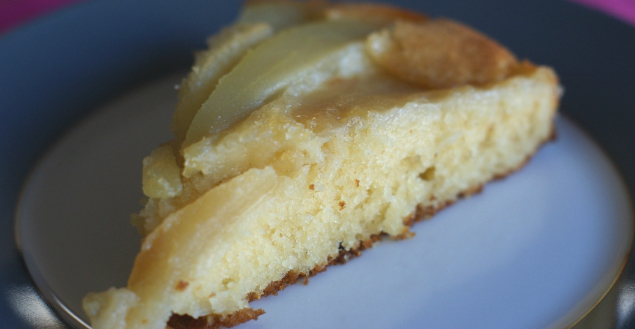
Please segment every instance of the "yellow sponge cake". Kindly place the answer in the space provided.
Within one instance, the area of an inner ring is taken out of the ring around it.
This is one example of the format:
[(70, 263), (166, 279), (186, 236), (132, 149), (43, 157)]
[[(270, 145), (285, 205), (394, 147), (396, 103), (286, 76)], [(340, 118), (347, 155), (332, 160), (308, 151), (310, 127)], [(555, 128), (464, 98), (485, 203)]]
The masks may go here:
[(328, 5), (322, 2), (250, 2), (238, 22), (210, 40), (208, 50), (199, 54), (192, 72), (184, 81), (179, 92), (180, 102), (173, 121), (174, 140), (161, 146), (144, 160), (143, 189), (148, 198), (145, 208), (132, 219), (144, 238), (127, 286), (89, 295), (83, 300), (93, 328), (205, 328), (228, 327), (259, 317), (264, 311), (251, 309), (249, 302), (274, 293), (300, 278), (320, 272), (329, 264), (340, 263), (369, 247), (383, 235), (396, 239), (412, 237), (408, 226), (464, 196), (477, 191), (486, 183), (520, 168), (541, 145), (552, 137), (560, 90), (554, 71), (519, 60), (502, 46), (462, 24), (379, 5), (355, 4)]

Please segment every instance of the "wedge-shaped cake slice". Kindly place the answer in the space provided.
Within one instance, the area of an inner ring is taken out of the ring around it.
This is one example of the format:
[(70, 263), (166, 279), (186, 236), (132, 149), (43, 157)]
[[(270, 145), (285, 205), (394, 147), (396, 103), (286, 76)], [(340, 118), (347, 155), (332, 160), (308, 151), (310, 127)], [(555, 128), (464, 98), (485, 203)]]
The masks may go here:
[(273, 294), (300, 278), (322, 271), (328, 264), (341, 263), (369, 247), (383, 235), (397, 239), (412, 237), (408, 226), (464, 196), (479, 190), (485, 183), (520, 168), (539, 147), (553, 136), (554, 120), (560, 90), (553, 70), (517, 60), (510, 52), (492, 40), (456, 22), (427, 17), (380, 5), (276, 2), (252, 3), (241, 21), (210, 41), (210, 49), (199, 55), (193, 73), (184, 81), (173, 126), (175, 140), (161, 146), (144, 160), (143, 189), (149, 198), (143, 210), (132, 218), (144, 238), (127, 287), (87, 295), (83, 304), (94, 328), (211, 328), (234, 325), (256, 318), (264, 312), (249, 308), (250, 301)]

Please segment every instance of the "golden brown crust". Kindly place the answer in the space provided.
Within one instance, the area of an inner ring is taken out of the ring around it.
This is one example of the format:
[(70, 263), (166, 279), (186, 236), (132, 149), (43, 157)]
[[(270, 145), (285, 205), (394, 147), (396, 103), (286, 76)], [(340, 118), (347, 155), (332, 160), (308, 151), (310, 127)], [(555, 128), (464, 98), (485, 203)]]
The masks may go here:
[(214, 315), (209, 315), (197, 318), (194, 318), (188, 315), (183, 315), (173, 314), (167, 324), (167, 328), (178, 329), (217, 329), (223, 327), (228, 328), (252, 320), (256, 320), (261, 315), (265, 313), (261, 308), (256, 310), (249, 308), (246, 309), (243, 309), (229, 315), (222, 316)]
[(479, 85), (498, 82), (510, 76), (518, 62), (514, 55), (505, 48), (491, 39), (464, 25), (447, 19), (438, 19), (417, 23), (402, 21), (397, 21), (394, 27), (372, 36), (369, 42), (369, 52), (379, 65), (392, 74), (406, 81), (420, 85), (426, 88), (448, 88), (468, 84)]

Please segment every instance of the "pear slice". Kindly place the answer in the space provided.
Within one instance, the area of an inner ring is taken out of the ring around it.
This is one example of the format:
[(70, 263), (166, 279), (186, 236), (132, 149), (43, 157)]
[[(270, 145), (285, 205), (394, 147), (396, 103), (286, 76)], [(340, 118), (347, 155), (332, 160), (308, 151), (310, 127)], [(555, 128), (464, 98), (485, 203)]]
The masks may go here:
[(291, 82), (318, 65), (320, 61), (355, 41), (363, 39), (384, 24), (348, 21), (323, 21), (291, 28), (282, 31), (263, 42), (246, 54), (233, 70), (222, 78), (211, 95), (195, 116), (188, 131), (183, 146), (186, 147), (200, 140), (206, 135), (218, 133), (246, 116), (277, 93), (287, 88)]
[(173, 117), (171, 129), (178, 144), (182, 143), (193, 118), (214, 89), (219, 79), (233, 68), (247, 50), (273, 34), (273, 28), (264, 22), (255, 24), (241, 24), (230, 27), (208, 40), (209, 50), (197, 54), (191, 73), (183, 81), (179, 90), (179, 102)]
[[(223, 249), (235, 242), (249, 230), (249, 221), (237, 220), (250, 215), (255, 219), (251, 210), (272, 190), (284, 180), (277, 176), (272, 168), (250, 170), (240, 177), (209, 191), (195, 201), (171, 214), (162, 225), (153, 230), (142, 242), (141, 251), (135, 259), (135, 266), (125, 289), (112, 289), (106, 294), (88, 294), (83, 301), (94, 328), (164, 328), (172, 313), (187, 313), (187, 309), (172, 308), (176, 305), (188, 305), (187, 300), (201, 294), (210, 294), (220, 282), (205, 279), (215, 272), (212, 267), (223, 262), (222, 258), (214, 255), (224, 255)], [(234, 301), (246, 305), (236, 305), (243, 307), (248, 305), (245, 299)], [(245, 291), (242, 296), (249, 292)]]
[(247, 3), (237, 22), (243, 24), (266, 23), (270, 25), (273, 29), (277, 31), (288, 27), (306, 22), (316, 18), (320, 18), (322, 12), (327, 6), (326, 1), (309, 1), (305, 2), (287, 1), (254, 1)]
[(518, 70), (519, 63), (515, 56), (507, 49), (493, 40), (463, 24), (445, 19), (436, 19), (422, 22), (397, 21), (393, 27), (371, 35), (367, 40), (368, 52), (378, 65), (391, 74), (405, 81), (416, 84), (424, 88), (439, 89), (460, 86), (468, 84), (481, 85), (502, 81)]
[(171, 128), (178, 145), (182, 144), (193, 118), (215, 88), (219, 79), (230, 71), (248, 50), (267, 38), (271, 37), (275, 31), (306, 22), (322, 10), (325, 4), (318, 1), (312, 1), (304, 3), (280, 1), (249, 4), (243, 10), (237, 24), (225, 29), (219, 34), (212, 37), (207, 41), (208, 50), (196, 54), (195, 62), (189, 75), (182, 83), (179, 90), (179, 102), (173, 117)]

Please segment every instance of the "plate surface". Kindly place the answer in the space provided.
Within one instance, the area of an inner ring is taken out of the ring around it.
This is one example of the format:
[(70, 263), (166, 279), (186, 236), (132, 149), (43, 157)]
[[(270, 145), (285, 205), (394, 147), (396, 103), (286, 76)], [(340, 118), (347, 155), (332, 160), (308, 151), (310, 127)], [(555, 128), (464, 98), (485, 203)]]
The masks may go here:
[[(245, 324), (244, 328), (341, 328), (355, 326), (366, 328), (560, 328), (576, 321), (599, 300), (616, 278), (630, 248), (633, 219), (626, 190), (614, 168), (594, 143), (567, 120), (558, 119), (559, 140), (544, 147), (523, 170), (501, 181), (488, 185), (483, 193), (461, 201), (429, 220), (415, 226), (416, 237), (403, 242), (386, 241), (344, 266), (335, 266), (312, 279), (308, 286), (295, 285), (275, 297), (265, 298), (252, 304), (269, 312), (256, 323)], [(17, 219), (20, 246), (30, 272), (43, 294), (69, 322), (84, 326), (86, 318), (81, 309), (81, 299), (88, 292), (105, 290), (112, 286), (124, 286), (139, 246), (138, 237), (127, 219), (129, 214), (138, 210), (141, 159), (154, 147), (170, 138), (166, 128), (174, 107), (174, 86), (179, 80), (177, 76), (155, 83), (109, 105), (68, 133), (48, 152), (32, 173), (21, 196)]]
[[(0, 151), (4, 156), (0, 158), (0, 298), (0, 327), (23, 328), (62, 327), (39, 298), (23, 266), (13, 241), (14, 224), (12, 220), (20, 187), (36, 160), (55, 139), (73, 123), (101, 105), (143, 83), (185, 67), (190, 63), (192, 50), (203, 47), (204, 38), (235, 17), (238, 2), (177, 2), (158, 0), (141, 0), (133, 2), (123, 1), (94, 1), (72, 7), (2, 37), (0, 43)], [(501, 0), (464, 2), (457, 0), (433, 4), (403, 1), (395, 1), (400, 5), (462, 20), (488, 33), (507, 45), (520, 56), (556, 67), (566, 90), (561, 109), (591, 133), (616, 164), (629, 190), (635, 189), (635, 154), (629, 141), (635, 140), (634, 115), (635, 93), (631, 93), (635, 78), (635, 29), (615, 20), (566, 2), (547, 0), (522, 3)], [(633, 262), (628, 262), (618, 296), (617, 325), (626, 328), (631, 324), (633, 304)], [(309, 287), (294, 286), (270, 301), (282, 302), (297, 290), (304, 290), (297, 296), (308, 296), (312, 287), (348, 271), (350, 265), (335, 267), (313, 279)], [(507, 288), (502, 280), (497, 288), (489, 280), (467, 281), (480, 283), (467, 286), (483, 291)], [(355, 262), (361, 264), (383, 249), (391, 249), (393, 244), (386, 244), (369, 252)], [(275, 319), (276, 307), (267, 305), (268, 315), (252, 325), (265, 325), (268, 319)], [(419, 224), (417, 241), (426, 236), (423, 228), (437, 225), (437, 220)], [(75, 275), (70, 268), (57, 267), (57, 272), (69, 279)], [(441, 299), (426, 311), (439, 310), (443, 304)], [(133, 187), (138, 191), (139, 178), (131, 177)], [(436, 218), (455, 212), (452, 207)], [(402, 244), (413, 243), (407, 241), (393, 245), (400, 250)], [(469, 204), (479, 196), (456, 205)], [(483, 196), (498, 188), (492, 185)], [(550, 257), (544, 257), (543, 262), (552, 261)], [(549, 300), (559, 296), (549, 295)]]

